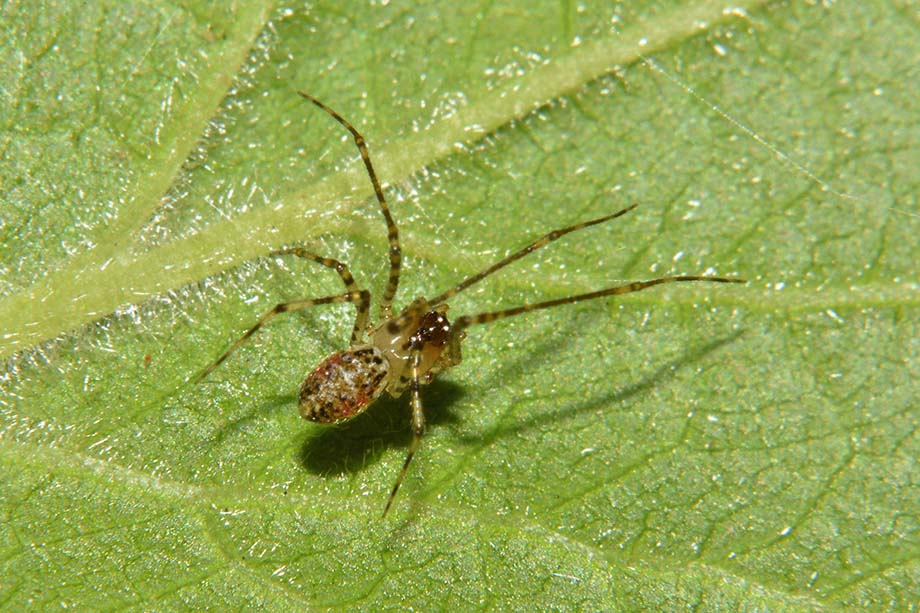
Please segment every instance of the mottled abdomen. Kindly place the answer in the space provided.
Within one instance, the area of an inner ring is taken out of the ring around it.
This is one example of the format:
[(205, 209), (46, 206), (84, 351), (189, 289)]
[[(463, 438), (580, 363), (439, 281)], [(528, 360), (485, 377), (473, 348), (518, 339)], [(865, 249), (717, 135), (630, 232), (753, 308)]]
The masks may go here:
[(309, 374), (300, 387), (299, 408), (302, 417), (311, 421), (330, 424), (348, 420), (363, 412), (386, 388), (389, 365), (383, 353), (371, 345), (361, 345), (331, 355)]

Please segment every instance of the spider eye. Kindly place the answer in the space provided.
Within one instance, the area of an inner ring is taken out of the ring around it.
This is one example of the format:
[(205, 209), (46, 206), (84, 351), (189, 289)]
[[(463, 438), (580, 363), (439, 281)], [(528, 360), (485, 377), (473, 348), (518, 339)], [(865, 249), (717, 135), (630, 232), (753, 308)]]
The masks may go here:
[(438, 347), (442, 347), (446, 344), (451, 328), (450, 324), (446, 317), (441, 313), (436, 311), (429, 311), (422, 319), (419, 325), (417, 335), (417, 341)]

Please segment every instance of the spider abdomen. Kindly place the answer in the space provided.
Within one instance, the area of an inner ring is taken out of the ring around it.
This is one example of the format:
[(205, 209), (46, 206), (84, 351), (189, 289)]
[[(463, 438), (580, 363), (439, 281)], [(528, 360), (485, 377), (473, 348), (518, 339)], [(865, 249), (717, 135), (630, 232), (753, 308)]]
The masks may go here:
[(302, 418), (319, 423), (332, 424), (352, 419), (367, 409), (385, 389), (389, 372), (389, 363), (381, 351), (370, 345), (360, 345), (333, 354), (316, 367), (305, 379), (301, 385), (299, 395), (299, 408)]

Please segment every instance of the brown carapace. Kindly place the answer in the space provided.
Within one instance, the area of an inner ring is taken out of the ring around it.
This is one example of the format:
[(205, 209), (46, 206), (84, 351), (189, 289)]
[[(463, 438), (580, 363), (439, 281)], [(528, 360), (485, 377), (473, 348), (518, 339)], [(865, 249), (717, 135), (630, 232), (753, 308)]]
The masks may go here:
[(395, 317), (392, 312), (392, 303), (398, 287), (401, 265), (399, 234), (370, 158), (364, 139), (354, 126), (332, 109), (309, 94), (298, 93), (333, 117), (351, 133), (358, 148), (386, 223), (388, 239), (389, 279), (379, 303), (380, 323), (375, 326), (369, 320), (371, 296), (369, 291), (359, 288), (346, 265), (334, 259), (316, 255), (296, 245), (271, 252), (270, 256), (293, 255), (307, 259), (336, 271), (345, 285), (345, 293), (318, 298), (297, 300), (276, 305), (193, 380), (201, 381), (259, 329), (277, 315), (319, 305), (350, 302), (356, 305), (357, 315), (352, 331), (350, 347), (325, 358), (306, 378), (299, 389), (299, 408), (303, 418), (322, 424), (336, 424), (352, 419), (366, 410), (385, 392), (397, 398), (410, 389), (413, 437), (405, 460), (384, 507), (384, 516), (388, 512), (424, 434), (425, 422), (420, 386), (431, 382), (438, 373), (461, 362), (461, 344), (469, 327), (532, 311), (588, 300), (640, 291), (658, 285), (676, 282), (745, 283), (742, 279), (711, 276), (670, 276), (611, 287), (592, 292), (495, 311), (463, 316), (450, 323), (446, 316), (447, 300), (500, 269), (567, 234), (612, 220), (634, 209), (633, 205), (612, 214), (552, 231), (516, 252), (431, 299), (417, 298)]

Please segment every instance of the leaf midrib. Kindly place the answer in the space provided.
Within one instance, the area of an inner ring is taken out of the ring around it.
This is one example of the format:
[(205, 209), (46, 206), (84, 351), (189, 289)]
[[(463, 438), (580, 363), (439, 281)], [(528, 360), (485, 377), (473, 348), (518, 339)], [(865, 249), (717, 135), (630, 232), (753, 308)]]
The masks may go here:
[[(332, 229), (330, 216), (318, 217), (309, 212), (325, 203), (342, 201), (347, 194), (369, 197), (371, 193), (363, 169), (354, 163), (347, 172), (322, 180), (302, 192), (290, 194), (279, 205), (247, 211), (230, 220), (220, 220), (195, 235), (164, 244), (142, 253), (132, 253), (129, 246), (115, 254), (99, 249), (85, 253), (31, 287), (0, 302), (0, 320), (8, 322), (0, 342), (0, 357), (8, 356), (114, 312), (120, 305), (140, 303), (169, 290), (179, 288), (263, 254), (269, 248), (305, 239), (299, 227), (297, 237), (269, 230), (295, 226), (284, 222), (301, 216), (311, 219), (313, 235)], [(698, 25), (704, 22), (708, 27), (738, 18), (738, 13), (724, 11), (723, 3), (707, 1), (664, 14), (611, 36), (580, 45), (571, 52), (498, 89), (422, 133), (382, 149), (379, 156), (386, 161), (379, 174), (400, 181), (455, 152), (456, 143), (470, 144), (557, 98), (581, 89), (585, 84), (609, 72), (615, 66), (633, 64), (644, 54), (654, 53), (707, 32)], [(764, 4), (766, 0), (749, 0), (740, 7), (749, 12)], [(185, 154), (180, 150), (173, 162), (174, 174)], [(35, 318), (33, 304), (42, 303), (41, 318)], [(153, 184), (142, 187), (139, 192), (152, 194)], [(340, 215), (348, 207), (340, 207), (330, 213)], [(201, 114), (202, 131), (208, 120)], [(82, 291), (91, 286), (94, 292)]]

